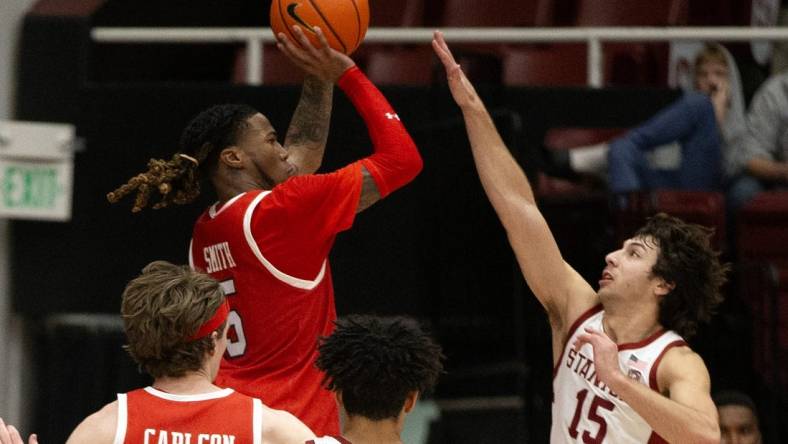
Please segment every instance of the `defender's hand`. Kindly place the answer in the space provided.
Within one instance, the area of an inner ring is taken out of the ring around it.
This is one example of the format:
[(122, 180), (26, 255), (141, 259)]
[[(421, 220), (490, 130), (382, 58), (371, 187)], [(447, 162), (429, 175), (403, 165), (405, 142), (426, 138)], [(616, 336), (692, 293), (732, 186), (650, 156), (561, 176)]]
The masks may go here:
[(455, 60), (444, 39), (443, 34), (439, 31), (435, 31), (432, 43), (433, 49), (445, 68), (448, 83), (453, 97), (455, 101), (461, 108), (471, 106), (483, 106), (473, 86), (462, 71), (461, 67)]
[(308, 74), (313, 75), (325, 81), (335, 83), (345, 71), (355, 65), (352, 59), (342, 53), (331, 48), (319, 27), (313, 27), (320, 43), (318, 47), (313, 46), (299, 26), (295, 25), (293, 29), (297, 41), (293, 43), (283, 32), (277, 35), (278, 41), (277, 46), (291, 61)]

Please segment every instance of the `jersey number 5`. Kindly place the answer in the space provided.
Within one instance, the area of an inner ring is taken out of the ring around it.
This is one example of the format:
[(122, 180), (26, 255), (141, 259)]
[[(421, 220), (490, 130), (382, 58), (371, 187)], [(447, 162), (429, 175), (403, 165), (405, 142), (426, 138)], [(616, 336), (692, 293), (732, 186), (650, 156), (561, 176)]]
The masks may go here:
[[(228, 315), (227, 321), (228, 325), (228, 342), (226, 352), (230, 358), (234, 358), (242, 356), (246, 350), (246, 341), (241, 318), (237, 311), (231, 310)], [(235, 292), (234, 280), (230, 279), (219, 283), (226, 297), (234, 296)]]
[[(583, 431), (582, 438), (583, 443), (588, 444), (601, 444), (606, 436), (607, 426), (606, 421), (598, 413), (599, 408), (611, 411), (615, 408), (615, 404), (606, 399), (594, 396), (591, 402), (588, 412), (588, 419), (600, 425), (595, 436), (591, 436), (588, 430)], [(576, 439), (579, 433), (577, 429), (582, 412), (585, 400), (588, 394), (588, 389), (583, 389), (577, 393), (577, 404), (573, 419), (569, 429), (569, 433), (572, 438)]]

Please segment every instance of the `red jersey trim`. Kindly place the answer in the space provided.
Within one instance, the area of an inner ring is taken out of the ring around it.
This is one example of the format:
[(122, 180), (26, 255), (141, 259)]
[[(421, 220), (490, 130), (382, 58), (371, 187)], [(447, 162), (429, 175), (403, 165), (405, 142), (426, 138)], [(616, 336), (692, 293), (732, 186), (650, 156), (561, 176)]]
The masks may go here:
[(326, 272), (327, 259), (325, 259), (317, 276), (312, 280), (301, 279), (287, 274), (278, 269), (264, 257), (251, 231), (251, 221), (254, 210), (262, 199), (270, 193), (270, 191), (265, 191), (256, 196), (247, 209), (244, 215), (243, 222), (244, 235), (251, 250), (263, 266), (275, 277), (279, 280), (293, 287), (305, 290), (311, 290), (318, 286), (322, 281)]
[(640, 341), (632, 343), (627, 343), (618, 345), (618, 351), (636, 349), (644, 347), (648, 345), (656, 340), (660, 337), (667, 332), (667, 331), (662, 328), (660, 328), (652, 334)]
[(125, 393), (117, 395), (118, 407), (117, 417), (116, 432), (113, 444), (124, 444), (127, 428), (128, 415), (127, 402), (127, 397)]
[(553, 380), (556, 377), (560, 364), (565, 353), (567, 345), (569, 340), (580, 325), (593, 315), (601, 311), (603, 308), (601, 304), (597, 304), (579, 316), (571, 325), (567, 333), (559, 358), (555, 364), (554, 362), (553, 373)]
[(683, 340), (676, 340), (666, 345), (657, 358), (651, 368), (649, 378), (649, 385), (651, 389), (659, 393), (661, 393), (658, 386), (657, 375), (657, 371), (660, 363), (667, 351), (672, 348), (678, 346), (687, 346), (686, 342)]

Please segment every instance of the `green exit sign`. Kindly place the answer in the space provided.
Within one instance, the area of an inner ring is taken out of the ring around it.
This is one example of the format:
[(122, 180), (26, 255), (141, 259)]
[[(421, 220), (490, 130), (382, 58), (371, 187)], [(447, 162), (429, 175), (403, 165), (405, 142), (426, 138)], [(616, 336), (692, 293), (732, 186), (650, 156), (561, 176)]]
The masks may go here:
[(10, 159), (0, 159), (0, 217), (5, 217), (46, 220), (69, 220), (71, 211), (71, 193), (73, 173), (73, 167), (70, 160), (66, 161), (43, 161)]

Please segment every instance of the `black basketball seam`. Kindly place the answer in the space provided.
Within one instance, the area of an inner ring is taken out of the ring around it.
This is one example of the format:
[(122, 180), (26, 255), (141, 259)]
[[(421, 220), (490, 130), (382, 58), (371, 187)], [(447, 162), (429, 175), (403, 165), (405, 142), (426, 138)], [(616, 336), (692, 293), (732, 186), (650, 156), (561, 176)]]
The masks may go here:
[(280, 18), (282, 21), (284, 27), (294, 44), (299, 44), (297, 40), (295, 35), (293, 34), (292, 30), (288, 24), (287, 20), (285, 18), (284, 13), (282, 10), (282, 3), (283, 2), (279, 1), (277, 3), (280, 14)]
[(357, 38), (354, 49), (359, 47), (358, 46), (360, 45), (361, 41), (361, 19), (359, 9), (357, 5), (355, 0), (351, 0), (351, 2), (355, 10), (357, 19)]
[(346, 45), (337, 33), (333, 28), (331, 24), (326, 18), (320, 9), (313, 0), (309, 0), (309, 2), (321, 18), (331, 32), (343, 48), (343, 52), (347, 55), (347, 47)]

